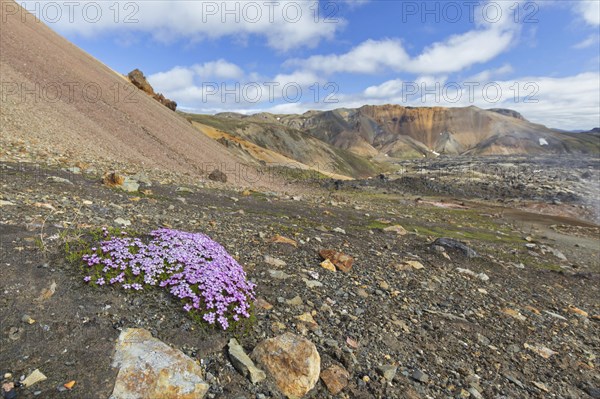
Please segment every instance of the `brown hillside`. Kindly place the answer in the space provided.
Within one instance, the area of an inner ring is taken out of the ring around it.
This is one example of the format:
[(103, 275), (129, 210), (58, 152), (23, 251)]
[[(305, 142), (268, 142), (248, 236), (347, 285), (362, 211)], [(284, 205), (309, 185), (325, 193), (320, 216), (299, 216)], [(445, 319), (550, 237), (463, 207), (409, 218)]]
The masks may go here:
[[(226, 164), (228, 172), (234, 169), (238, 160), (222, 146), (197, 132), (190, 123), (139, 90), (121, 76), (63, 38), (12, 1), (2, 0), (0, 11), (0, 71), (3, 87), (0, 111), (0, 132), (2, 147), (6, 149), (12, 144), (21, 143), (36, 151), (65, 156), (74, 161), (90, 162), (105, 161), (109, 164), (126, 164), (141, 168), (168, 170), (180, 173), (187, 172), (194, 176), (204, 176), (218, 165)], [(13, 15), (10, 11), (19, 7), (19, 12)], [(27, 19), (22, 22), (23, 14)]]

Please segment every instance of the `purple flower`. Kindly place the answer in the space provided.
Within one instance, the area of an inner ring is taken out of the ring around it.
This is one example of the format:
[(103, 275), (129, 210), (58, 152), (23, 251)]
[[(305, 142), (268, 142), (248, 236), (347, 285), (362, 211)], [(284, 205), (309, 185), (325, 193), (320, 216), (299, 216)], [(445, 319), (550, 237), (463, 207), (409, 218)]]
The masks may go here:
[[(246, 274), (240, 264), (229, 255), (223, 247), (203, 234), (186, 232), (169, 229), (158, 229), (150, 233), (150, 239), (146, 242), (141, 239), (124, 236), (112, 237), (100, 244), (101, 255), (87, 255), (83, 257), (84, 262), (109, 280), (110, 284), (119, 285), (124, 289), (143, 290), (143, 285), (166, 287), (174, 297), (185, 301), (183, 307), (186, 312), (198, 312), (208, 324), (218, 324), (224, 329), (229, 328), (229, 317), (236, 321), (242, 317), (249, 318), (250, 301), (254, 299), (254, 291), (255, 285), (247, 280)], [(97, 280), (98, 285), (105, 284), (103, 277)], [(108, 237), (108, 231), (103, 228), (104, 235)]]

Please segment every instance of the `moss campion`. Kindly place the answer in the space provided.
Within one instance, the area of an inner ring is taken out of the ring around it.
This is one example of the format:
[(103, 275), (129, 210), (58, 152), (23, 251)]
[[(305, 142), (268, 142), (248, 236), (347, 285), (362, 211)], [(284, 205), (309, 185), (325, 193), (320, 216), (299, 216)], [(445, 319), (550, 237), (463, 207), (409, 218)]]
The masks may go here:
[(254, 284), (248, 281), (246, 274), (240, 264), (228, 254), (224, 248), (204, 234), (192, 233), (169, 229), (159, 229), (151, 232), (149, 241), (125, 236), (119, 237), (109, 237), (108, 231), (104, 228), (103, 233), (106, 240), (99, 244), (99, 248), (92, 248), (93, 253), (82, 257), (90, 270), (84, 281), (97, 286), (109, 285), (120, 286), (127, 290), (140, 291), (147, 287), (156, 286), (167, 288), (171, 294), (184, 302), (183, 309), (201, 316), (203, 320), (211, 324), (218, 323), (224, 330), (229, 327), (230, 322), (250, 317), (250, 301), (254, 299)]

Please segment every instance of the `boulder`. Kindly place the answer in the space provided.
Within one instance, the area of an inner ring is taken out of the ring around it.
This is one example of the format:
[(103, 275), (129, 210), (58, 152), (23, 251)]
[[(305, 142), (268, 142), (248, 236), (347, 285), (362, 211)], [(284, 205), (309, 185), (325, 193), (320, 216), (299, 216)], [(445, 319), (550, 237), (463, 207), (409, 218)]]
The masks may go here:
[(119, 188), (127, 192), (138, 192), (140, 185), (135, 179), (128, 177), (123, 176), (115, 172), (107, 172), (103, 177), (102, 181), (106, 186), (115, 188)]
[(128, 74), (128, 77), (132, 84), (133, 84), (139, 89), (151, 96), (157, 101), (173, 111), (175, 111), (177, 106), (176, 102), (167, 98), (161, 93), (155, 93), (153, 88), (147, 80), (142, 71), (135, 69)]
[(462, 252), (466, 257), (471, 258), (475, 258), (479, 256), (473, 249), (469, 247), (465, 244), (459, 241), (449, 238), (438, 238), (430, 245), (434, 246), (438, 246), (455, 250)]
[(218, 169), (215, 169), (209, 174), (208, 178), (211, 180), (219, 182), (226, 183), (227, 181), (227, 175), (223, 172)]
[(128, 77), (132, 84), (133, 84), (139, 89), (145, 92), (149, 95), (154, 96), (155, 92), (150, 84), (147, 80), (142, 71), (138, 69), (135, 69), (129, 73)]
[(352, 257), (343, 253), (332, 250), (323, 249), (319, 253), (323, 259), (328, 260), (338, 269), (346, 273), (350, 271), (352, 267), (353, 259)]
[(153, 96), (154, 99), (173, 111), (176, 111), (177, 106), (176, 102), (167, 98), (163, 95), (163, 94), (159, 93)]
[(113, 360), (113, 366), (119, 369), (113, 392), (110, 399), (136, 399), (140, 398), (155, 399), (200, 399), (204, 397), (210, 387), (202, 378), (202, 372), (199, 365), (180, 351), (172, 348), (154, 337), (145, 329), (128, 328), (122, 331), (116, 343), (116, 350)]
[(263, 367), (274, 381), (280, 391), (289, 398), (300, 398), (307, 394), (315, 385), (319, 379), (320, 369), (320, 356), (314, 344), (306, 339), (291, 333), (286, 333), (277, 337), (265, 340), (258, 344), (252, 353), (252, 357)]

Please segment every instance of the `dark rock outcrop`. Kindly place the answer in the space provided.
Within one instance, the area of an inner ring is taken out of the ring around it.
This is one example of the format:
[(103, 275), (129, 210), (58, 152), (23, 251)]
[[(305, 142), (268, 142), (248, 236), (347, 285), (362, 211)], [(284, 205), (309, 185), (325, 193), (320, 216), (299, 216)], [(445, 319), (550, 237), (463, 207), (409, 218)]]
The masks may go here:
[(215, 169), (209, 174), (208, 178), (211, 180), (219, 182), (226, 183), (227, 181), (227, 175), (223, 172), (218, 169)]
[(128, 74), (128, 78), (132, 84), (133, 84), (139, 89), (151, 96), (157, 101), (173, 111), (175, 111), (177, 106), (176, 102), (167, 98), (161, 93), (155, 93), (153, 88), (147, 80), (142, 71), (135, 69)]
[(508, 116), (511, 117), (524, 121), (526, 121), (526, 119), (518, 112), (514, 110), (509, 109), (495, 108), (493, 109), (488, 109), (488, 111), (498, 113), (502, 115)]

